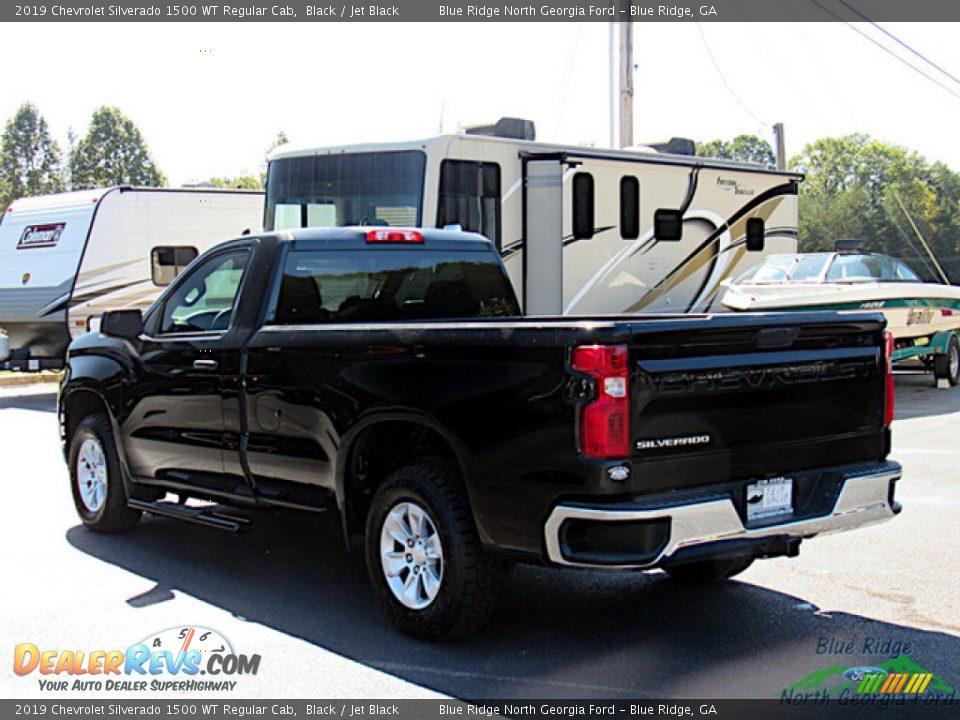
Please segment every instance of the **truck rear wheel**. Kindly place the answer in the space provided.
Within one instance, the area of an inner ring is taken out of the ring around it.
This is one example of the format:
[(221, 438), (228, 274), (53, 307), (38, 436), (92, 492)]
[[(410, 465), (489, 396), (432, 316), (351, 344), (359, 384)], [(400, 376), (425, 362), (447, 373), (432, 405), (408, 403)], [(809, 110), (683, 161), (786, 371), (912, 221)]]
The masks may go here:
[(960, 383), (960, 342), (955, 332), (951, 337), (948, 343), (947, 352), (942, 355), (937, 355), (934, 359), (934, 374), (936, 379), (946, 379), (952, 387)]
[(85, 417), (78, 425), (71, 440), (69, 458), (69, 467), (72, 495), (77, 512), (85, 526), (97, 532), (106, 533), (119, 533), (131, 530), (137, 525), (142, 513), (127, 506), (127, 497), (122, 478), (120, 464), (109, 419), (100, 413)]
[(746, 570), (753, 563), (753, 558), (737, 558), (728, 560), (713, 560), (697, 562), (665, 567), (664, 569), (674, 580), (686, 584), (695, 584), (713, 582), (728, 579)]
[(375, 494), (367, 520), (365, 537), (367, 569), (373, 587), (391, 620), (400, 630), (414, 637), (431, 640), (463, 637), (476, 631), (488, 621), (509, 575), (510, 563), (488, 555), (481, 548), (464, 488), (455, 469), (441, 465), (418, 465), (401, 468), (390, 474)]

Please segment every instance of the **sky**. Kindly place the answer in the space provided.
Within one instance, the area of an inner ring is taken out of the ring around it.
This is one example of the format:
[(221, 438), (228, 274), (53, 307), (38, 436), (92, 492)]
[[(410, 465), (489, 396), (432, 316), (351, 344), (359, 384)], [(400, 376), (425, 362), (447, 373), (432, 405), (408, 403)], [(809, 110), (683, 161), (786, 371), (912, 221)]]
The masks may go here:
[[(7, 121), (25, 100), (36, 104), (63, 148), (70, 129), (82, 136), (94, 110), (103, 104), (118, 106), (142, 131), (157, 162), (173, 186), (215, 177), (259, 172), (265, 149), (282, 129), (296, 145), (329, 145), (415, 139), (511, 115), (535, 120), (539, 140), (609, 146), (608, 24), (602, 23), (375, 23), (330, 25), (307, 23), (81, 23), (8, 24), (0, 30), (0, 63), (6, 70), (0, 100), (0, 120)], [(922, 77), (842, 23), (657, 23), (634, 23), (635, 141), (639, 144), (679, 136), (705, 140), (751, 133), (772, 140), (772, 124), (784, 122), (788, 156), (820, 137), (860, 132), (907, 147), (960, 171), (960, 85), (930, 68), (867, 23), (853, 26), (936, 77), (946, 90)], [(881, 26), (960, 78), (960, 24), (889, 23)]]

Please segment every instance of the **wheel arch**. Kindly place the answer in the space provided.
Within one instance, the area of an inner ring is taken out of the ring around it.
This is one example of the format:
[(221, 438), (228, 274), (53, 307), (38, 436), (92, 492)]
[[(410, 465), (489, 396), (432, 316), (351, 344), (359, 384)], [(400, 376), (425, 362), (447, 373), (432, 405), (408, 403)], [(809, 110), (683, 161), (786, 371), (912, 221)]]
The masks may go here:
[(94, 414), (101, 413), (107, 415), (112, 420), (112, 413), (106, 399), (98, 389), (85, 385), (80, 385), (65, 389), (61, 394), (60, 403), (60, 419), (67, 452), (77, 427), (84, 418)]
[(464, 443), (433, 417), (425, 413), (402, 411), (388, 411), (365, 417), (344, 436), (338, 456), (336, 474), (336, 498), (341, 517), (343, 535), (348, 548), (356, 550), (362, 539), (367, 513), (374, 491), (394, 469), (412, 464), (433, 462), (454, 464), (470, 498), (469, 469), (471, 465), (469, 451)]
[(122, 481), (129, 491), (129, 469), (115, 408), (99, 384), (72, 379), (69, 384), (61, 389), (58, 411), (64, 457), (68, 462), (72, 439), (76, 428), (83, 419), (93, 414), (102, 413), (107, 417), (112, 430), (117, 453), (120, 461)]

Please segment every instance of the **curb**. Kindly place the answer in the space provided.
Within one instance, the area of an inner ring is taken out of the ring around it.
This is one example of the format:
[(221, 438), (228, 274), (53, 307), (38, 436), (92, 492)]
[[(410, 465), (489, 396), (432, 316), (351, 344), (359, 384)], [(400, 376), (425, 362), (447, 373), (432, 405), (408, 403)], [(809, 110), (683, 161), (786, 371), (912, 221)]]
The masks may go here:
[(0, 374), (0, 388), (16, 387), (55, 383), (59, 382), (62, 375), (58, 372), (42, 372), (29, 373), (15, 372)]

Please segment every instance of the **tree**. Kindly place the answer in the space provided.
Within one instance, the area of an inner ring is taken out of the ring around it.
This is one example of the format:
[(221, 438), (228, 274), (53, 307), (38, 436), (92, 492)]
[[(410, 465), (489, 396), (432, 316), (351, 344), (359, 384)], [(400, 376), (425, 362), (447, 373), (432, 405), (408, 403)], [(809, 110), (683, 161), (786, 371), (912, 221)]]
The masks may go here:
[(281, 130), (277, 134), (274, 139), (264, 152), (264, 159), (258, 176), (245, 172), (235, 176), (211, 177), (207, 182), (214, 187), (228, 189), (262, 190), (266, 184), (267, 176), (267, 168), (271, 152), (278, 147), (289, 142), (285, 133)]
[(754, 135), (743, 135), (736, 136), (732, 141), (712, 140), (706, 143), (697, 143), (697, 156), (708, 157), (760, 164), (769, 167), (775, 166), (775, 156), (771, 146), (767, 141)]
[(58, 145), (50, 136), (47, 124), (35, 106), (25, 102), (7, 124), (0, 143), (2, 154), (0, 161), (0, 208), (4, 207), (12, 200), (21, 197), (59, 192), (64, 189), (61, 155)]
[(116, 108), (103, 106), (94, 112), (87, 134), (78, 142), (72, 155), (70, 168), (73, 189), (82, 189), (108, 185), (120, 185), (163, 186), (165, 179), (152, 158), (141, 133), (134, 123)]
[(282, 129), (277, 134), (272, 142), (265, 151), (264, 156), (264, 160), (261, 173), (261, 186), (265, 186), (267, 181), (267, 174), (270, 154), (277, 148), (290, 142), (286, 134)]
[(232, 189), (263, 190), (263, 184), (259, 178), (248, 174), (243, 174), (235, 177), (216, 177), (210, 178), (209, 183), (217, 188)]
[(862, 240), (865, 250), (887, 253), (903, 258), (927, 279), (935, 279), (927, 257), (907, 217), (907, 213), (952, 277), (960, 279), (960, 266), (956, 259), (956, 245), (960, 232), (960, 177), (941, 163), (931, 165), (916, 153), (905, 148), (875, 140), (862, 133), (838, 138), (824, 138), (806, 146), (800, 155), (791, 160), (790, 167), (806, 175), (800, 189), (799, 241), (801, 251), (831, 250), (837, 238), (852, 237)]

